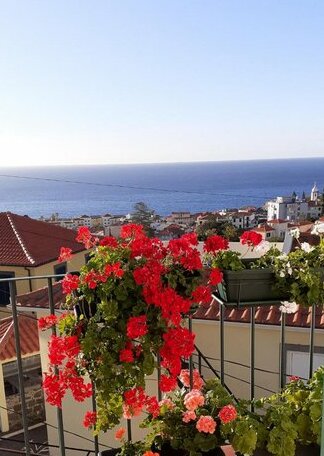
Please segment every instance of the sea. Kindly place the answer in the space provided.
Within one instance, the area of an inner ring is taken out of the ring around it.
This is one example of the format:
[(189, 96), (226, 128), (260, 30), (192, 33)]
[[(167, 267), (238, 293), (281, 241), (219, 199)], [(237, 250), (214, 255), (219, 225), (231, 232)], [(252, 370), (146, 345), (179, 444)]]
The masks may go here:
[(0, 168), (0, 211), (7, 211), (36, 218), (50, 216), (54, 213), (58, 213), (60, 217), (67, 217), (83, 215), (101, 215), (109, 213), (114, 215), (131, 213), (136, 202), (144, 202), (160, 215), (166, 215), (174, 211), (204, 212), (246, 206), (262, 207), (267, 200), (280, 196), (290, 195), (295, 191), (298, 195), (309, 194), (315, 182), (321, 192), (324, 186), (324, 158), (207, 162), (161, 164), (69, 166), (48, 167)]

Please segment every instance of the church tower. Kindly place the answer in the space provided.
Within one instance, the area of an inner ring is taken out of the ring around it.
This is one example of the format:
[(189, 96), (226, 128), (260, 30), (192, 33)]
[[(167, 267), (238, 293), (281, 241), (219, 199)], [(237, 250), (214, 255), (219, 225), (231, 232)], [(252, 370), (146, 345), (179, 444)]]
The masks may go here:
[(311, 191), (311, 201), (316, 201), (314, 202), (318, 201), (319, 193), (319, 191), (316, 185), (316, 183), (314, 183), (314, 185)]

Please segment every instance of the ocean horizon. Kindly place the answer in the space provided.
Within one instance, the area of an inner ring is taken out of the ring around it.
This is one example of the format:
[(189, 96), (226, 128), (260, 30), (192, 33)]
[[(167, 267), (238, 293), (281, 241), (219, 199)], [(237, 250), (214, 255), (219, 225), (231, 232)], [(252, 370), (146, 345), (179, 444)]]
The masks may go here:
[(290, 195), (295, 191), (299, 196), (304, 192), (309, 195), (315, 181), (321, 192), (324, 186), (324, 157), (317, 158), (202, 162), (122, 165), (100, 165), (0, 168), (0, 212), (8, 211), (37, 218), (57, 213), (63, 218), (85, 214), (91, 215), (108, 213), (115, 214), (126, 214), (131, 212), (135, 203), (141, 201), (146, 203), (160, 215), (166, 215), (173, 211), (182, 211), (199, 212), (225, 209), (250, 205), (260, 207), (268, 200), (279, 196)]

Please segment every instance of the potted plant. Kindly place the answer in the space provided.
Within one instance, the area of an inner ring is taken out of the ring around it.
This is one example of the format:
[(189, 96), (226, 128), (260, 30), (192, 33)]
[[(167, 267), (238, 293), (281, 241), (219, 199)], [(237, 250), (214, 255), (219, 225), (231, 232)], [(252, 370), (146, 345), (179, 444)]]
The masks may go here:
[(233, 423), (239, 419), (233, 399), (217, 379), (204, 382), (196, 369), (193, 373), (193, 389), (190, 389), (189, 370), (181, 370), (179, 378), (184, 386), (165, 398), (160, 402), (158, 410), (153, 414), (149, 414), (148, 418), (142, 423), (142, 427), (147, 427), (150, 431), (146, 440), (146, 447), (152, 449), (162, 456), (182, 455), (187, 456), (201, 455), (220, 456), (224, 454), (221, 447), (229, 443), (223, 433), (224, 428), (228, 431), (233, 428)]
[[(48, 402), (59, 407), (67, 390), (71, 391), (76, 400), (81, 401), (95, 393), (97, 412), (88, 411), (83, 423), (97, 432), (104, 431), (117, 425), (122, 417), (129, 418), (139, 415), (144, 409), (151, 413), (159, 407), (156, 397), (149, 397), (145, 391), (145, 380), (157, 366), (157, 357), (161, 360), (162, 373), (159, 386), (163, 393), (177, 388), (177, 377), (181, 369), (182, 359), (188, 359), (194, 350), (194, 336), (187, 327), (187, 319), (193, 313), (198, 302), (211, 302), (210, 286), (217, 284), (221, 277), (218, 270), (212, 270), (209, 275), (209, 283), (203, 285), (203, 263), (197, 247), (198, 242), (195, 234), (191, 233), (171, 241), (166, 245), (157, 239), (149, 239), (140, 225), (128, 224), (122, 228), (120, 240), (108, 236), (100, 240), (93, 237), (86, 227), (79, 228), (77, 239), (88, 248), (93, 247), (93, 252), (87, 264), (81, 268), (80, 275), (68, 274), (61, 283), (66, 296), (66, 308), (75, 312), (68, 312), (58, 320), (54, 317), (47, 317), (39, 322), (43, 330), (54, 324), (58, 325), (59, 335), (52, 337), (49, 344), (49, 370), (45, 375), (43, 386)], [(68, 261), (71, 251), (63, 247), (59, 260)]]
[[(296, 302), (301, 305), (324, 304), (324, 241), (321, 234), (319, 245), (313, 247), (306, 243), (299, 244), (297, 248), (288, 254), (282, 254), (277, 248), (272, 247), (258, 259), (252, 260), (246, 260), (239, 253), (224, 249), (219, 250), (209, 257), (213, 267), (217, 267), (223, 271), (223, 281), (217, 285), (217, 293), (226, 305), (240, 305), (253, 304), (262, 305), (277, 304), (284, 301)], [(241, 235), (241, 243), (251, 249), (262, 249), (264, 244), (259, 234), (249, 230)]]
[[(251, 259), (247, 260), (239, 252), (228, 250), (228, 245), (223, 248), (216, 251), (210, 256), (211, 265), (220, 269), (223, 273), (223, 279), (217, 286), (216, 293), (226, 305), (240, 305), (256, 303), (260, 304), (264, 303), (268, 304), (273, 303), (277, 303), (285, 299), (287, 295), (275, 289), (275, 275), (269, 266), (253, 268), (255, 260)], [(253, 231), (247, 231), (242, 234), (240, 240), (241, 244), (247, 246), (247, 251), (257, 249), (263, 248), (262, 236), (258, 233)]]
[(253, 401), (259, 415), (259, 419), (262, 426), (262, 432), (258, 442), (259, 449), (253, 455), (258, 456), (319, 456), (320, 452), (322, 409), (323, 381), (324, 375), (324, 367), (320, 367), (314, 374), (312, 378), (306, 383), (297, 377), (291, 377), (290, 382), (284, 387), (282, 391), (269, 397)]

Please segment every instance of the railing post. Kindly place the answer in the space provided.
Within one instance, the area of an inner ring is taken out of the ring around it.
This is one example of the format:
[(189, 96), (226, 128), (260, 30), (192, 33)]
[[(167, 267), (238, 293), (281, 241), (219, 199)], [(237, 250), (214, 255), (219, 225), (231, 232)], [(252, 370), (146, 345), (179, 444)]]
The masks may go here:
[(127, 419), (127, 438), (130, 443), (132, 440), (132, 430), (131, 419)]
[(313, 374), (314, 353), (314, 336), (315, 332), (316, 316), (316, 306), (314, 303), (312, 306), (311, 316), (310, 329), (310, 338), (309, 357), (310, 355), (309, 364), (309, 378), (311, 378)]
[(224, 377), (225, 361), (224, 340), (224, 327), (225, 313), (224, 306), (219, 300), (220, 316), (220, 376), (221, 384), (224, 385)]
[(285, 330), (286, 314), (285, 312), (281, 312), (281, 337), (280, 358), (280, 386), (282, 389), (285, 385), (286, 381), (286, 376), (285, 355)]
[[(250, 309), (251, 322), (250, 325), (250, 400), (253, 400), (255, 395), (255, 308), (253, 305)], [(252, 404), (251, 406), (251, 410), (253, 413), (254, 409), (254, 407)]]
[[(96, 404), (95, 387), (94, 383), (92, 381), (92, 393), (93, 391), (92, 398), (92, 406), (93, 412), (96, 412), (97, 410)], [(95, 456), (98, 456), (99, 452), (99, 441), (97, 433), (94, 437), (94, 444)]]
[(26, 400), (25, 396), (22, 361), (20, 342), (19, 325), (19, 321), (17, 312), (16, 297), (16, 290), (14, 281), (10, 281), (9, 288), (10, 286), (10, 298), (12, 309), (14, 330), (17, 361), (18, 377), (19, 387), (20, 391), (21, 407), (22, 414), (21, 415), (22, 419), (22, 423), (24, 434), (25, 451), (26, 456), (30, 456), (31, 452), (29, 441), (29, 433), (27, 415)]
[[(57, 413), (58, 430), (59, 444), (60, 454), (61, 456), (65, 456), (66, 455), (65, 450), (65, 442), (64, 431), (63, 418), (62, 409), (58, 407), (56, 407)], [(53, 287), (52, 278), (47, 278), (48, 284), (48, 294), (50, 314), (55, 316), (55, 307), (53, 295)], [(52, 335), (56, 336), (56, 325), (52, 326)], [(54, 371), (56, 375), (58, 374), (58, 370), (56, 366), (54, 370)]]

